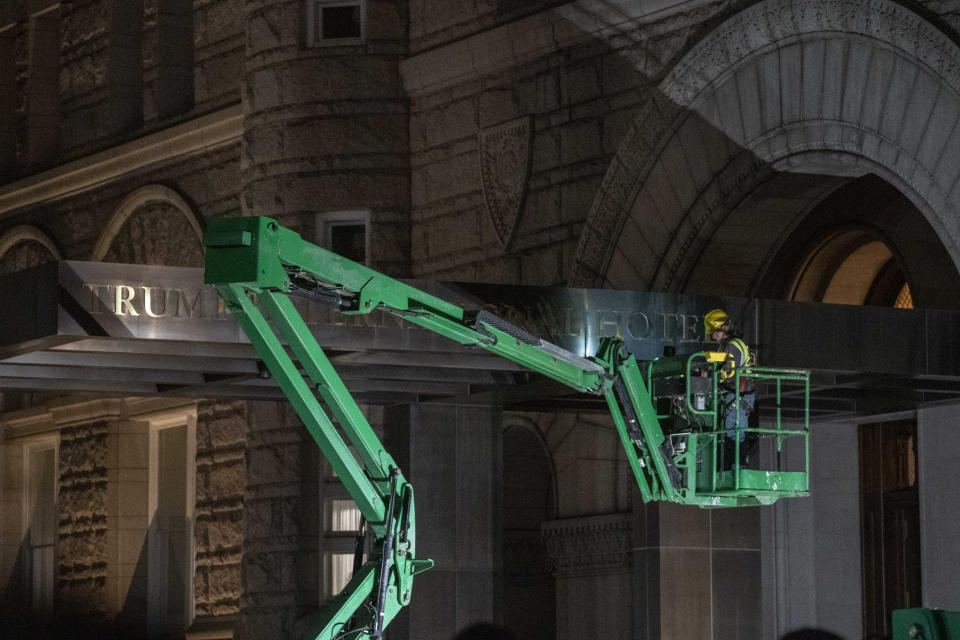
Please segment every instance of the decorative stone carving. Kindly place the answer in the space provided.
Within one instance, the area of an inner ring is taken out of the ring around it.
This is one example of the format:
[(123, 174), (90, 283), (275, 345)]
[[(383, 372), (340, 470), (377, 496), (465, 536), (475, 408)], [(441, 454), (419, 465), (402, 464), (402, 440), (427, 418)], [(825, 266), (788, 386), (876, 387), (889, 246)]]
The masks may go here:
[(481, 180), (486, 209), (502, 248), (506, 250), (511, 239), (524, 203), (530, 171), (530, 152), (532, 141), (532, 119), (528, 116), (483, 130), (478, 135)]
[(629, 514), (613, 514), (608, 515), (548, 521), (541, 525), (550, 564), (556, 576), (573, 575), (593, 575), (607, 573), (617, 573), (629, 570), (631, 566), (631, 519)]
[[(717, 92), (728, 79), (777, 49), (815, 40), (852, 42), (896, 54), (901, 68), (915, 67), (918, 73), (933, 74), (942, 94), (957, 96), (960, 91), (960, 49), (946, 34), (909, 8), (891, 0), (765, 0), (736, 13), (695, 45), (659, 84), (658, 98), (641, 105), (633, 126), (610, 165), (588, 218), (568, 281), (572, 286), (602, 286), (624, 222), (653, 165), (689, 114), (702, 111), (706, 119)], [(955, 190), (959, 163), (942, 161), (930, 167), (902, 126), (896, 139), (856, 119), (806, 118), (797, 103), (792, 103), (801, 121), (765, 122), (746, 139), (746, 131), (724, 129), (719, 121), (710, 123), (743, 149), (754, 152), (765, 162), (776, 166), (798, 153), (835, 152), (854, 156), (874, 165), (874, 170), (906, 192), (919, 194), (921, 211), (953, 241), (950, 252), (960, 256), (960, 231)], [(692, 254), (682, 249), (696, 247), (714, 225), (687, 210), (695, 203), (684, 203), (677, 213), (683, 224), (670, 228), (671, 236), (685, 225), (686, 229), (667, 246), (654, 248), (661, 256), (679, 252), (656, 278), (657, 289), (670, 289), (680, 281), (677, 263)], [(909, 99), (887, 101), (883, 117), (901, 123), (910, 111)], [(804, 87), (802, 77), (798, 95), (824, 95), (820, 87)], [(722, 119), (736, 124), (751, 115), (725, 112)], [(802, 139), (788, 129), (800, 124), (814, 137)], [(783, 99), (780, 95), (761, 93), (760, 113), (765, 113), (762, 100)], [(719, 221), (730, 210), (722, 206), (710, 215)], [(654, 286), (653, 273), (646, 273), (640, 286)], [(856, 135), (845, 135), (845, 128), (856, 129)], [(653, 138), (638, 132), (656, 130)], [(899, 120), (890, 110), (904, 112)], [(913, 113), (913, 117), (925, 120), (925, 115)], [(838, 64), (850, 66), (842, 57)]]

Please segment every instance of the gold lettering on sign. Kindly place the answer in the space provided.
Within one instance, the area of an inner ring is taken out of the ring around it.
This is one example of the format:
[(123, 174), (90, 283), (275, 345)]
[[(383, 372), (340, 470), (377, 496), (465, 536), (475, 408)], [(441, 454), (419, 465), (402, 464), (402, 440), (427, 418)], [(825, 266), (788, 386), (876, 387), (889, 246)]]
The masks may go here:
[(169, 292), (174, 295), (176, 300), (174, 317), (181, 317), (192, 318), (201, 298), (202, 289), (198, 291), (191, 302), (185, 291), (181, 289), (173, 289)]
[(84, 284), (83, 287), (91, 291), (90, 305), (89, 309), (91, 314), (98, 314), (103, 312), (103, 307), (99, 292), (102, 290), (106, 290), (109, 297), (109, 286), (105, 285), (91, 284)]
[(683, 315), (683, 331), (679, 342), (690, 343), (699, 342), (699, 338), (698, 331), (700, 326), (698, 321), (699, 317), (695, 315)]
[(115, 304), (114, 311), (116, 315), (123, 316), (128, 314), (132, 316), (140, 316), (134, 307), (132, 301), (137, 291), (132, 286), (126, 285), (117, 285), (115, 288)]
[(644, 340), (650, 335), (651, 325), (649, 318), (644, 312), (638, 311), (634, 311), (628, 316), (626, 325), (627, 333), (632, 339), (639, 340)]
[[(142, 287), (144, 300), (144, 311), (148, 317), (155, 318), (160, 318), (166, 316), (166, 293), (162, 288), (145, 286)], [(159, 313), (153, 310), (153, 298), (154, 300), (153, 290), (159, 290), (160, 294), (159, 296), (163, 302), (162, 308)]]
[(614, 310), (597, 310), (597, 317), (598, 335), (601, 337), (610, 337), (620, 335), (620, 314)]

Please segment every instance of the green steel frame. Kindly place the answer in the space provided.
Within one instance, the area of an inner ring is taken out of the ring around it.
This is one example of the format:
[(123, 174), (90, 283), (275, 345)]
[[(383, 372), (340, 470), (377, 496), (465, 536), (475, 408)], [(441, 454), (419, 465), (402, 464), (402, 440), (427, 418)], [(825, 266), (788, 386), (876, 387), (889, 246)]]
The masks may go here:
[[(345, 314), (369, 313), (378, 308), (465, 345), (480, 347), (580, 391), (605, 397), (643, 501), (662, 500), (707, 507), (767, 504), (781, 497), (807, 495), (808, 462), (803, 472), (761, 471), (737, 468), (720, 470), (719, 450), (722, 438), (716, 401), (720, 364), (698, 353), (681, 362), (659, 360), (649, 365), (646, 382), (636, 359), (625, 351), (618, 338), (603, 338), (596, 356), (586, 359), (542, 340), (486, 312), (473, 313), (312, 244), (266, 217), (211, 220), (203, 241), (207, 249), (205, 281), (214, 285), (358, 506), (376, 541), (368, 559), (331, 605), (317, 612), (305, 626), (305, 637), (327, 640), (365, 635), (376, 638), (409, 600), (414, 575), (432, 567), (433, 561), (416, 558), (413, 489), (373, 431), (291, 301), (290, 293), (334, 303)], [(777, 453), (787, 437), (803, 437), (807, 452), (808, 372), (754, 368), (735, 372), (737, 384), (742, 376), (771, 380), (777, 385), (777, 420), (773, 429), (756, 430), (761, 437), (775, 437)], [(677, 374), (686, 377), (686, 404), (703, 425), (698, 429), (664, 435), (665, 418), (654, 410), (653, 385)], [(779, 416), (781, 386), (794, 382), (802, 385), (806, 409), (801, 428), (783, 429)], [(714, 391), (710, 409), (697, 409), (691, 402), (691, 365), (705, 362)]]

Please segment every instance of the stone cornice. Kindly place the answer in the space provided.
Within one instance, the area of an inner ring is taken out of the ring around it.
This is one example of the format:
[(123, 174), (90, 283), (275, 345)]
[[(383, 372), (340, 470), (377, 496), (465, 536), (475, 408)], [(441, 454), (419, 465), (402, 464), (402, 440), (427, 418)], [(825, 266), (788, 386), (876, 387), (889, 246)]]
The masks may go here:
[(0, 215), (33, 204), (55, 200), (91, 189), (124, 175), (174, 158), (206, 152), (220, 146), (237, 142), (242, 135), (243, 121), (241, 105), (237, 104), (137, 139), (0, 187)]
[(598, 3), (577, 0), (494, 28), (411, 57), (401, 62), (400, 71), (405, 91), (413, 97), (429, 94), (528, 62), (553, 52), (598, 39), (613, 43), (619, 39), (624, 45), (632, 41), (630, 35), (639, 25), (660, 19), (678, 11), (706, 4), (709, 0), (661, 0), (641, 3), (616, 0), (601, 3), (603, 11), (598, 10)]

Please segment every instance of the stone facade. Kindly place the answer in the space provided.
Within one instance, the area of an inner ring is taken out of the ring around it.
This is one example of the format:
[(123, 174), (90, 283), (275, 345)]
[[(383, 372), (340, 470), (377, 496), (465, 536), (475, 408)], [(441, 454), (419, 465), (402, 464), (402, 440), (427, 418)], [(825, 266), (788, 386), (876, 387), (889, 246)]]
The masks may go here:
[[(336, 224), (363, 225), (367, 264), (390, 275), (504, 284), (588, 286), (783, 297), (818, 242), (841, 226), (866, 227), (889, 244), (921, 306), (956, 308), (960, 278), (960, 52), (955, 41), (960, 5), (952, 1), (922, 2), (923, 14), (893, 0), (821, 0), (590, 2), (475, 0), (363, 0), (360, 37), (325, 43), (314, 19), (323, 6), (300, 0), (84, 0), (60, 4), (38, 0), (0, 5), (0, 274), (59, 259), (199, 267), (205, 221), (227, 215), (268, 215), (323, 245)], [(803, 542), (809, 532), (824, 549), (841, 544), (851, 558), (860, 550), (851, 536), (852, 478), (821, 464), (813, 470), (824, 491), (817, 503), (754, 511), (695, 511), (639, 502), (615, 431), (604, 416), (568, 411), (502, 414), (499, 406), (423, 403), (366, 409), (417, 489), (421, 547), (438, 567), (418, 579), (413, 605), (391, 628), (389, 638), (446, 639), (473, 622), (494, 621), (519, 629), (526, 618), (551, 617), (554, 623), (523, 628), (528, 637), (733, 638), (774, 637), (800, 625), (821, 624), (854, 633), (857, 620), (834, 623), (859, 602), (816, 595), (840, 574), (825, 551)], [(190, 529), (189, 597), (181, 637), (289, 637), (324, 599), (325, 475), (317, 449), (287, 404), (247, 400), (95, 399), (2, 391), (0, 589), (6, 605), (24, 607), (24, 455), (39, 434), (57, 443), (55, 609), (89, 624), (158, 635), (153, 488), (157, 432), (175, 423), (191, 430), (186, 516)], [(924, 550), (956, 559), (955, 519), (925, 516)], [(950, 486), (953, 445), (936, 451), (925, 443), (930, 485)], [(950, 577), (930, 570), (923, 586), (946, 608), (960, 608)], [(923, 414), (938, 441), (956, 410)], [(850, 431), (821, 441), (852, 449)], [(537, 481), (527, 484), (525, 463), (536, 459)], [(943, 498), (931, 492), (923, 499), (940, 514)], [(512, 459), (508, 447), (522, 444), (525, 460)], [(887, 199), (876, 181), (901, 194)]]
[(245, 536), (244, 494), (246, 487), (246, 446), (248, 427), (245, 406), (241, 403), (211, 403), (203, 404), (199, 412), (197, 430), (197, 494), (195, 536), (196, 550), (196, 566), (194, 578), (197, 617), (235, 616), (240, 610), (240, 599), (243, 592), (241, 566)]
[(58, 606), (73, 613), (102, 617), (107, 608), (106, 585), (107, 559), (108, 475), (107, 471), (109, 434), (107, 422), (95, 422), (62, 429), (60, 435), (58, 506), (59, 516), (57, 579)]

